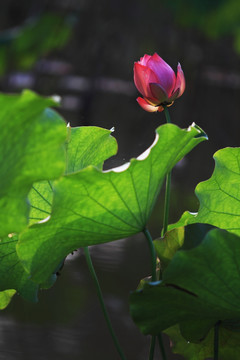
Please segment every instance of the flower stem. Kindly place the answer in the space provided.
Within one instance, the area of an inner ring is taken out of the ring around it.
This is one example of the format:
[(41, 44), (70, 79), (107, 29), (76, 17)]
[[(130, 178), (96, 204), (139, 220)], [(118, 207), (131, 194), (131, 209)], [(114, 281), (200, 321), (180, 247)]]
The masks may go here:
[(214, 327), (214, 360), (218, 360), (219, 344), (219, 322), (217, 322)]
[(164, 112), (166, 120), (167, 123), (171, 123), (170, 115), (169, 114), (168, 108), (166, 105), (164, 108)]
[[(156, 254), (152, 238), (150, 232), (149, 233), (148, 229), (144, 228), (143, 232), (148, 242), (148, 244), (151, 256), (151, 262), (152, 282), (157, 281), (156, 262)], [(164, 345), (163, 343), (161, 334), (159, 334), (158, 337), (159, 346), (161, 351), (162, 359), (165, 360), (166, 360), (166, 357)], [(156, 340), (156, 336), (152, 336), (150, 349), (149, 360), (153, 360), (155, 346)]]
[[(166, 183), (165, 194), (164, 211), (163, 222), (162, 237), (166, 233), (168, 225), (169, 211), (170, 199), (171, 181), (171, 172), (169, 172), (166, 176)], [(167, 123), (171, 123), (171, 121), (168, 109), (165, 105), (164, 110), (164, 112), (166, 120)]]
[(100, 303), (103, 313), (106, 322), (111, 335), (117, 351), (119, 355), (122, 360), (126, 360), (125, 356), (122, 350), (112, 326), (106, 307), (103, 299), (103, 295), (100, 286), (91, 258), (90, 253), (88, 247), (84, 247), (84, 252), (89, 270), (91, 274), (96, 287), (97, 292)]

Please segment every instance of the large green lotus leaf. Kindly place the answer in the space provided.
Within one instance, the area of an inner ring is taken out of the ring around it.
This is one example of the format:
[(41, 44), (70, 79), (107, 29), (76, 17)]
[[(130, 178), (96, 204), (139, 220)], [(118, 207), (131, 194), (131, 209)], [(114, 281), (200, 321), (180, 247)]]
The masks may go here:
[[(79, 247), (102, 243), (131, 236), (143, 230), (151, 212), (163, 181), (166, 175), (176, 163), (196, 145), (206, 139), (206, 135), (195, 125), (184, 131), (171, 123), (158, 128), (156, 139), (151, 147), (137, 159), (133, 159), (122, 167), (106, 171), (101, 171), (95, 167), (88, 167), (78, 172), (64, 176), (54, 184), (54, 198), (51, 219), (43, 223), (34, 225), (22, 234), (17, 249), (19, 255), (25, 267), (32, 275), (35, 281), (42, 282), (68, 253)], [(45, 266), (40, 266), (44, 262)]]
[[(117, 148), (117, 141), (110, 135), (113, 131), (93, 126), (84, 127), (86, 126), (72, 128), (68, 126), (68, 135), (66, 143), (66, 161), (67, 163), (65, 172), (66, 174), (78, 171), (90, 165), (96, 166), (101, 170), (105, 160), (116, 154)], [(29, 199), (31, 207), (30, 214), (30, 225), (46, 218), (51, 215), (53, 196), (53, 189), (51, 181), (43, 181), (34, 184), (29, 194)]]
[(239, 272), (240, 264), (240, 259), (238, 255), (240, 251), (240, 239), (235, 235), (219, 229), (214, 229), (209, 232), (200, 245), (190, 250), (181, 250), (177, 252), (163, 274), (163, 282), (149, 283), (141, 290), (134, 292), (131, 296), (131, 312), (133, 318), (143, 333), (148, 334), (157, 334), (166, 329), (176, 324), (179, 324), (183, 336), (190, 341), (196, 341), (204, 338), (210, 329), (216, 322), (221, 321), (226, 323), (233, 319), (240, 321), (240, 276)]
[(48, 108), (50, 106), (56, 106), (56, 102), (50, 98), (43, 98), (29, 91), (25, 91), (20, 95), (0, 95), (0, 124), (1, 128), (0, 139), (0, 174), (0, 237), (3, 237), (13, 232), (20, 232), (27, 225), (29, 208), (27, 197), (29, 191), (33, 183), (40, 180), (57, 178), (64, 172), (65, 166), (65, 156), (64, 143), (66, 139), (66, 126), (62, 118), (54, 111)]
[[(67, 164), (65, 173), (69, 173), (81, 170), (82, 169), (91, 164), (101, 169), (103, 165), (104, 160), (115, 154), (117, 150), (117, 144), (115, 139), (111, 135), (112, 131), (96, 127), (92, 127), (78, 127), (74, 128), (68, 127), (68, 137), (66, 143), (66, 154)], [(29, 194), (29, 199), (31, 208), (30, 215), (30, 224), (41, 221), (47, 217), (50, 216), (52, 208), (53, 192), (52, 182), (48, 180), (40, 182), (34, 184)], [(41, 288), (48, 288), (53, 285), (56, 279), (56, 273), (59, 268), (55, 268), (48, 280), (41, 284)], [(26, 273), (20, 263), (20, 267), (14, 269), (18, 272), (18, 276), (22, 276), (25, 278)], [(21, 292), (21, 288), (16, 287), (20, 294), (26, 298), (26, 294)], [(62, 260), (59, 266), (62, 266)], [(1, 265), (0, 267), (0, 273), (1, 271)], [(2, 269), (3, 272), (6, 269)], [(27, 280), (31, 282), (27, 277)]]
[(0, 271), (1, 275), (0, 280), (0, 309), (1, 307), (1, 295), (3, 298), (3, 304), (7, 304), (7, 300), (9, 299), (8, 303), (11, 298), (11, 293), (13, 297), (13, 291), (4, 295), (5, 290), (13, 289), (26, 299), (30, 301), (37, 301), (37, 293), (39, 286), (35, 283), (29, 279), (29, 275), (24, 269), (17, 255), (16, 250), (16, 244), (18, 240), (17, 235), (10, 235), (0, 241)]
[(185, 212), (182, 217), (177, 223), (170, 226), (170, 229), (195, 223), (206, 223), (229, 231), (238, 235), (240, 235), (240, 168), (240, 148), (226, 148), (221, 150), (214, 154), (215, 164), (215, 168), (211, 178), (197, 185), (196, 190), (196, 194), (200, 202), (199, 212), (195, 213)]
[[(101, 169), (105, 160), (115, 154), (117, 150), (117, 142), (111, 135), (112, 131), (97, 127), (80, 127), (72, 128), (68, 126), (68, 135), (66, 143), (66, 154), (67, 164), (65, 173), (71, 173), (82, 169), (89, 165), (93, 165)], [(29, 199), (31, 208), (30, 215), (30, 224), (44, 220), (46, 217), (50, 216), (52, 208), (53, 192), (52, 182), (50, 180), (34, 183), (29, 194)], [(48, 288), (53, 285), (56, 279), (56, 273), (58, 270), (58, 266), (50, 276), (48, 280), (41, 284), (41, 288)], [(26, 273), (20, 263), (21, 268), (16, 269), (20, 277), (20, 274), (25, 277)], [(22, 293), (20, 288), (17, 289), (21, 295), (26, 297), (26, 294)], [(59, 267), (62, 266), (63, 261), (61, 261)], [(1, 262), (0, 264), (0, 273), (1, 271)]]
[[(213, 358), (213, 345), (214, 339), (213, 328), (209, 333), (205, 339), (198, 343), (192, 343), (184, 339), (180, 331), (179, 326), (176, 325), (164, 331), (171, 339), (173, 353), (179, 354), (183, 356), (185, 360), (203, 360)], [(219, 359), (224, 360), (236, 360), (239, 353), (240, 353), (240, 332), (234, 332), (220, 326), (219, 333)]]

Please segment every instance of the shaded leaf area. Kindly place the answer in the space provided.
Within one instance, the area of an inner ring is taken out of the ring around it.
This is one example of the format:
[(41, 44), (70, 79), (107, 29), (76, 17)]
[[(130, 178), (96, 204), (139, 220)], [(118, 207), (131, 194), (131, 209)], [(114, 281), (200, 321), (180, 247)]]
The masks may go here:
[(54, 111), (48, 108), (50, 106), (57, 106), (56, 102), (50, 98), (43, 98), (30, 91), (25, 91), (20, 95), (0, 95), (0, 124), (1, 128), (0, 139), (0, 151), (1, 155), (0, 162), (0, 237), (3, 237), (13, 232), (18, 233), (27, 225), (29, 209), (27, 198), (28, 193), (33, 183), (40, 180), (57, 178), (64, 172), (65, 166), (65, 157), (64, 144), (66, 137), (66, 126), (62, 118)]
[(1, 275), (0, 282), (0, 299), (0, 309), (3, 300), (7, 306), (13, 294), (13, 290), (9, 293), (3, 290), (7, 290), (14, 289), (14, 293), (16, 290), (21, 296), (30, 301), (37, 301), (37, 293), (39, 285), (35, 283), (29, 279), (29, 275), (24, 269), (16, 253), (16, 244), (18, 240), (17, 235), (9, 235), (9, 237), (4, 238), (0, 243), (0, 271)]
[(178, 227), (171, 230), (166, 233), (163, 238), (159, 238), (154, 241), (154, 245), (156, 252), (158, 259), (159, 257), (161, 267), (161, 271), (165, 271), (165, 270), (170, 263), (172, 258), (179, 249), (185, 250), (194, 248), (202, 242), (207, 232), (214, 228), (213, 226), (206, 224), (200, 224), (192, 224), (185, 227)]
[[(198, 144), (207, 138), (205, 133), (194, 124), (185, 131), (172, 124), (167, 124), (158, 128), (156, 138), (152, 146), (138, 158), (131, 161), (121, 167), (106, 171), (101, 171), (95, 167), (88, 167), (78, 172), (64, 176), (58, 181), (54, 183), (54, 196), (52, 212), (50, 220), (44, 223), (34, 225), (22, 234), (18, 246), (18, 253), (25, 267), (32, 275), (36, 282), (43, 281), (66, 255), (78, 247), (93, 245), (128, 237), (143, 230), (150, 215), (160, 189), (162, 182), (166, 175), (179, 160)], [(48, 265), (43, 268), (41, 266), (42, 260)]]
[(234, 319), (235, 322), (240, 320), (240, 306), (239, 302), (240, 292), (240, 260), (238, 255), (240, 250), (240, 238), (223, 230), (216, 229), (209, 231), (200, 245), (190, 250), (182, 250), (177, 252), (163, 274), (163, 282), (147, 283), (143, 289), (132, 293), (130, 298), (131, 308), (131, 313), (134, 320), (143, 333), (148, 334), (157, 334), (166, 329), (178, 323), (183, 337), (188, 341), (198, 341), (204, 338), (216, 322), (220, 321), (227, 326), (229, 320)]
[(39, 17), (32, 18), (31, 20), (26, 22), (20, 27), (4, 31), (0, 33), (0, 73), (1, 75), (12, 69), (17, 69), (28, 70), (39, 58), (39, 57), (47, 54), (51, 51), (62, 48), (67, 42), (70, 37), (74, 23), (72, 19), (55, 14), (47, 13)]
[[(197, 224), (192, 224), (185, 227), (184, 230), (184, 241), (182, 246), (181, 249), (186, 250), (192, 249), (193, 248), (199, 245), (203, 240), (208, 232), (215, 228), (211, 225), (207, 224), (203, 224), (195, 223)], [(178, 229), (177, 227), (176, 230)]]
[(158, 239), (154, 240), (154, 245), (156, 252), (157, 255), (160, 260), (161, 264), (161, 270), (164, 270), (169, 264), (172, 258), (178, 249), (181, 248), (184, 243), (184, 227), (180, 227), (172, 230), (166, 233), (163, 238)]
[(16, 290), (12, 289), (7, 290), (1, 291), (0, 292), (0, 310), (2, 310), (6, 308), (10, 302), (12, 298), (16, 293)]
[[(183, 356), (187, 360), (203, 360), (213, 358), (213, 345), (214, 339), (213, 328), (209, 333), (205, 339), (198, 343), (192, 343), (185, 340), (181, 334), (179, 327), (176, 325), (164, 331), (171, 339), (173, 344), (172, 349), (173, 353), (179, 354)], [(220, 326), (219, 333), (219, 359), (224, 360), (236, 360), (240, 350), (240, 332), (234, 332)]]
[(206, 223), (229, 231), (238, 235), (240, 235), (240, 159), (240, 148), (227, 148), (220, 150), (214, 155), (215, 163), (215, 168), (211, 178), (208, 180), (198, 184), (195, 191), (200, 203), (199, 213), (195, 213), (185, 212), (177, 223), (170, 226), (169, 229), (170, 229), (195, 223)]
[[(65, 174), (72, 173), (81, 170), (87, 166), (92, 165), (102, 169), (104, 161), (117, 153), (117, 141), (110, 135), (113, 131), (93, 126), (72, 128), (68, 127), (68, 135), (66, 143), (66, 167)], [(30, 218), (30, 225), (44, 219), (51, 215), (53, 196), (53, 186), (51, 181), (42, 181), (34, 184), (29, 194), (29, 200), (31, 205)]]

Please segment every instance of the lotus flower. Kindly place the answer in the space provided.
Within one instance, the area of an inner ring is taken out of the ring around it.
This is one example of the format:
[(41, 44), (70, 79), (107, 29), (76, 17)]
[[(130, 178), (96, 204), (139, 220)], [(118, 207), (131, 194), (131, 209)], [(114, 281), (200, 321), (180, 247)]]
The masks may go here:
[(182, 95), (185, 89), (185, 79), (180, 63), (178, 63), (177, 70), (177, 77), (172, 68), (156, 53), (152, 56), (145, 54), (139, 61), (134, 63), (134, 81), (137, 88), (144, 98), (138, 96), (137, 101), (143, 109), (149, 112), (160, 112), (164, 110), (164, 106), (168, 106), (172, 105), (174, 101)]

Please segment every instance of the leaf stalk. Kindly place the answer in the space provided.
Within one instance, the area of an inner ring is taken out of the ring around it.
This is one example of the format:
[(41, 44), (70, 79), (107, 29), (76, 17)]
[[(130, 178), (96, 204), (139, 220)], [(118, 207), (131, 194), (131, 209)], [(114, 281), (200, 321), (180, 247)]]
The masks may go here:
[(92, 277), (95, 284), (97, 293), (103, 313), (106, 322), (110, 333), (111, 335), (117, 351), (119, 355), (122, 360), (126, 360), (125, 356), (114, 331), (104, 302), (103, 296), (99, 282), (94, 268), (88, 247), (84, 247), (84, 252), (89, 271), (90, 271)]
[[(146, 227), (143, 231), (144, 234), (147, 240), (150, 252), (151, 258), (151, 262), (152, 282), (157, 281), (157, 277), (156, 266), (157, 265), (156, 260), (156, 254), (152, 238), (150, 233)], [(166, 355), (164, 346), (161, 334), (160, 333), (157, 337), (158, 338), (159, 346), (161, 351), (162, 359), (165, 360), (166, 360)], [(156, 336), (152, 336), (151, 341), (150, 349), (149, 360), (153, 360), (155, 347), (156, 339)]]
[[(167, 231), (168, 225), (169, 211), (170, 201), (171, 183), (171, 172), (169, 172), (166, 176), (166, 183), (165, 194), (164, 209), (163, 222), (162, 237)], [(171, 121), (168, 109), (165, 105), (164, 110), (164, 112), (166, 120), (167, 123), (171, 123)]]
[(153, 282), (157, 280), (156, 267), (157, 266), (156, 261), (156, 254), (152, 238), (150, 233), (146, 227), (143, 231), (144, 234), (147, 240), (150, 252), (151, 258), (151, 272), (152, 280)]

